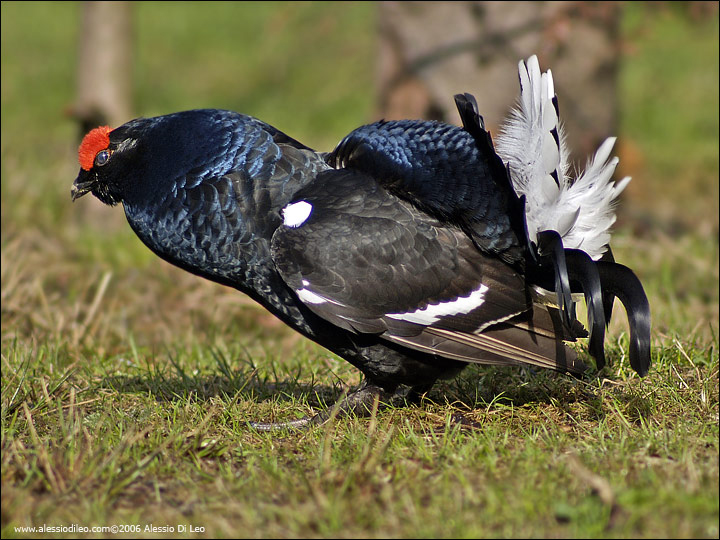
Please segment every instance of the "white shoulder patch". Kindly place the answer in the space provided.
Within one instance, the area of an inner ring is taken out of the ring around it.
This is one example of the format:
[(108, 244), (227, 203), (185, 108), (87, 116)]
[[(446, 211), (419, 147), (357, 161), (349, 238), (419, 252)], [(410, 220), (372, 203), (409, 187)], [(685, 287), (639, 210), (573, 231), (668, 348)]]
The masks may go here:
[(466, 296), (459, 297), (453, 300), (429, 305), (424, 308), (410, 312), (386, 314), (386, 316), (395, 319), (403, 320), (414, 323), (424, 325), (429, 325), (437, 321), (443, 316), (462, 314), (466, 314), (484, 303), (485, 299), (485, 294), (489, 290), (487, 286), (482, 285), (470, 293)]
[(314, 207), (307, 201), (299, 201), (288, 205), (282, 210), (284, 225), (292, 228), (296, 228), (303, 224), (309, 217)]

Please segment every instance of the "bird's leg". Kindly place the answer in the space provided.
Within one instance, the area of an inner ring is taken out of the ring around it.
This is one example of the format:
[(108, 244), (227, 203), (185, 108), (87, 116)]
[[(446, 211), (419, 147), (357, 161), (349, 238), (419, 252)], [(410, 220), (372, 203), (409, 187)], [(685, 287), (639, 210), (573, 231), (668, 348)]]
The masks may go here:
[(352, 414), (359, 416), (369, 416), (375, 406), (376, 399), (380, 403), (389, 401), (394, 393), (365, 380), (359, 389), (350, 393), (330, 408), (311, 416), (286, 422), (270, 423), (250, 422), (250, 426), (260, 431), (292, 430), (302, 430), (316, 425), (320, 425), (332, 418), (346, 416)]
[(422, 401), (422, 397), (433, 387), (435, 381), (429, 383), (420, 385), (412, 386), (404, 397), (406, 403), (413, 404), (418, 404)]

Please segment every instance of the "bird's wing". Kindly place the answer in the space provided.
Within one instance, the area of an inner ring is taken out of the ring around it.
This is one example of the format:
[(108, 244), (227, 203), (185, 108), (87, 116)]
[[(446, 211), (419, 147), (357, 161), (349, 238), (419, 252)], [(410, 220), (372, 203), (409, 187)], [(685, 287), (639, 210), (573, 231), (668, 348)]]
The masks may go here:
[(403, 346), (467, 362), (507, 364), (526, 363), (550, 368), (580, 372), (585, 368), (573, 352), (560, 343), (560, 339), (573, 339), (574, 335), (562, 326), (556, 311), (532, 304), (523, 276), (497, 257), (482, 253), (461, 229), (444, 223), (390, 193), (367, 175), (353, 170), (333, 170), (320, 173), (314, 182), (302, 189), (283, 210), (284, 222), (272, 238), (272, 257), (281, 276), (304, 304), (321, 317), (342, 328), (358, 333), (372, 333)]
[(469, 95), (456, 96), (464, 128), (440, 122), (415, 120), (383, 121), (361, 127), (348, 134), (326, 158), (331, 166), (359, 171), (368, 174), (390, 192), (429, 214), (464, 228), (481, 250), (498, 256), (511, 263), (517, 263), (523, 259), (527, 243), (524, 225), (524, 210), (510, 184), (505, 166), (493, 149), (492, 143)]

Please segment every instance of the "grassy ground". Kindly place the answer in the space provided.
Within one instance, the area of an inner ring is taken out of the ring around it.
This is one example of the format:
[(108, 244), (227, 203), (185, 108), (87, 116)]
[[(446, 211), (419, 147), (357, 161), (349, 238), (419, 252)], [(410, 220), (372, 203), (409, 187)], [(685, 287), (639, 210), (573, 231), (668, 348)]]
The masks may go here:
[[(623, 172), (634, 176), (613, 247), (618, 259), (638, 271), (653, 307), (653, 369), (645, 380), (630, 374), (622, 312), (616, 313), (608, 341), (612, 366), (581, 381), (525, 370), (469, 368), (460, 378), (436, 386), (419, 406), (386, 408), (368, 419), (341, 419), (301, 434), (267, 435), (246, 428), (246, 419), (294, 419), (331, 404), (360, 378), (352, 367), (289, 331), (240, 294), (192, 277), (159, 261), (132, 235), (119, 209), (94, 208), (88, 199), (71, 206), (68, 190), (76, 174), (75, 127), (63, 114), (73, 97), (73, 66), (78, 14), (75, 3), (2, 3), (2, 537), (11, 537), (499, 537), (718, 537), (718, 15), (695, 18), (676, 9), (628, 5), (621, 84)], [(196, 106), (218, 106), (250, 113), (319, 148), (329, 148), (352, 127), (371, 119), (374, 29), (371, 4), (213, 5), (143, 3), (137, 6), (136, 102), (139, 114), (154, 115)], [(33, 533), (17, 527), (71, 526), (71, 530)], [(476, 424), (462, 427), (450, 421), (459, 412)]]

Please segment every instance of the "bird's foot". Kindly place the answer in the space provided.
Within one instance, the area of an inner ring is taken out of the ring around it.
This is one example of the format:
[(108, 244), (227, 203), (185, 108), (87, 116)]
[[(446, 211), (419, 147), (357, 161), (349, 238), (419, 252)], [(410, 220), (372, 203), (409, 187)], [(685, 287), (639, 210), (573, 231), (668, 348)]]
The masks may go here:
[(419, 405), (422, 401), (428, 391), (432, 388), (434, 381), (429, 383), (415, 386), (406, 387), (404, 392), (400, 396), (403, 400), (405, 404), (410, 405)]
[(379, 406), (381, 402), (388, 402), (394, 394), (379, 386), (365, 382), (358, 390), (350, 393), (330, 408), (313, 415), (296, 420), (285, 422), (270, 423), (250, 422), (250, 426), (259, 431), (274, 431), (281, 430), (298, 431), (322, 424), (333, 418), (346, 416), (352, 414), (359, 416), (369, 416), (375, 408)]

